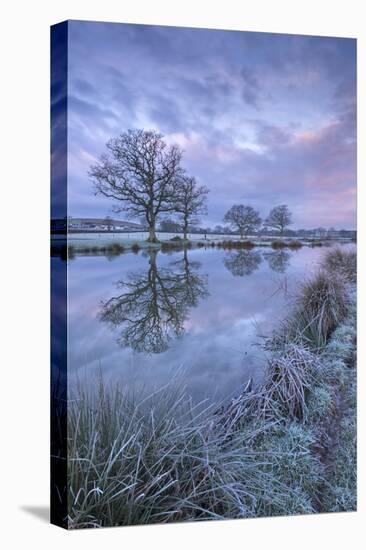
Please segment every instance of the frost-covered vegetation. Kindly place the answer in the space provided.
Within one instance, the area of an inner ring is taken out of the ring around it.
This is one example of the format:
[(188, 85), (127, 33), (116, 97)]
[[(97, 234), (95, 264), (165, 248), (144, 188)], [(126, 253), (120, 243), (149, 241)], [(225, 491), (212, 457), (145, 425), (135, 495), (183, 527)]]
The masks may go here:
[[(326, 246), (331, 246), (331, 241), (315, 239), (305, 240), (300, 240), (296, 238), (283, 238), (274, 240), (270, 237), (254, 237), (243, 239), (236, 235), (220, 235), (210, 234), (206, 235), (200, 234), (190, 234), (186, 240), (179, 235), (171, 233), (157, 234), (160, 240), (155, 243), (146, 241), (143, 234), (132, 233), (127, 236), (123, 234), (105, 233), (103, 234), (85, 234), (77, 236), (71, 235), (68, 238), (68, 254), (69, 258), (73, 257), (75, 253), (82, 254), (113, 254), (117, 255), (130, 250), (134, 247), (144, 250), (149, 249), (158, 249), (170, 246), (172, 242), (179, 243), (182, 247), (215, 247), (227, 249), (233, 248), (242, 249), (257, 247), (279, 249), (287, 248), (292, 250), (296, 250), (303, 247)], [(55, 251), (62, 246), (55, 239), (52, 244)]]
[(100, 384), (98, 396), (81, 392), (69, 404), (68, 418), (69, 528), (78, 528), (193, 520), (252, 517), (350, 510), (356, 510), (356, 373), (355, 368), (356, 336), (355, 253), (337, 250), (327, 253), (320, 273), (303, 285), (291, 316), (265, 345), (269, 356), (266, 374), (262, 386), (255, 388), (247, 387), (234, 399), (219, 408), (212, 406), (204, 411), (188, 405), (189, 401), (184, 394), (168, 388), (144, 401), (132, 401), (118, 388), (109, 389)]

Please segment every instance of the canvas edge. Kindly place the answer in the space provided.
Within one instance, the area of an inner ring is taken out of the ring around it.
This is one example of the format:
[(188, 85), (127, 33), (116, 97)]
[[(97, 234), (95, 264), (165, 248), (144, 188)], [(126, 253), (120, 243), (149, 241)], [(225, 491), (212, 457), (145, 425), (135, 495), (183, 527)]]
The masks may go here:
[[(68, 520), (67, 459), (67, 262), (52, 258), (51, 252), (51, 270), (50, 274), (51, 284), (51, 352), (50, 363), (51, 376), (50, 399), (51, 406), (50, 415), (51, 419), (50, 424), (51, 429), (50, 438), (50, 523), (68, 529)], [(56, 220), (67, 220), (67, 81), (68, 59), (68, 21), (51, 26), (50, 32), (51, 58), (50, 68), (51, 80), (50, 100), (51, 110), (51, 227), (51, 231)], [(67, 223), (60, 231), (60, 243), (63, 249), (67, 251)]]

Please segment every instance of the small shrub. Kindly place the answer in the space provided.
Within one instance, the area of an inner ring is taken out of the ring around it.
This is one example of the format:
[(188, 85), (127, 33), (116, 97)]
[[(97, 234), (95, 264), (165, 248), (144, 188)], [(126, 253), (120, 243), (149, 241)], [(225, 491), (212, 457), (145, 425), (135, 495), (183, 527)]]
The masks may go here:
[(294, 250), (297, 249), (301, 248), (303, 245), (300, 241), (296, 240), (287, 241), (279, 240), (275, 240), (271, 242), (271, 247), (274, 249), (278, 249), (289, 248)]
[(233, 240), (230, 240), (226, 241), (222, 241), (218, 243), (217, 242), (217, 246), (222, 248), (225, 249), (251, 249), (255, 247), (256, 245), (251, 241), (243, 240), (245, 241)]
[(288, 248), (293, 249), (298, 249), (302, 247), (303, 245), (300, 241), (296, 240), (295, 240), (288, 242)]
[(179, 237), (176, 237), (168, 241), (162, 241), (161, 244), (161, 249), (163, 252), (173, 250), (179, 250), (183, 248), (185, 243), (185, 241)]
[(133, 243), (133, 245), (131, 247), (131, 251), (136, 254), (140, 251), (140, 247), (137, 243)]
[(274, 249), (279, 249), (284, 248), (288, 245), (283, 241), (279, 240), (275, 240), (271, 242), (271, 247)]
[(117, 243), (114, 243), (108, 246), (108, 251), (112, 253), (119, 254), (123, 253), (125, 249), (121, 244)]

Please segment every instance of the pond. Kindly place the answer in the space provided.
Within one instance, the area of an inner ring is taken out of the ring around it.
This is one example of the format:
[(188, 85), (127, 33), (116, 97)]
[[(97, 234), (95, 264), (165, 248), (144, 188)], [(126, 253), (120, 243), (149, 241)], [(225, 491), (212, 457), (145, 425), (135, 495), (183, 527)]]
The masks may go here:
[(118, 256), (100, 256), (76, 255), (68, 264), (68, 370), (70, 388), (78, 381), (93, 386), (100, 372), (106, 383), (119, 384), (127, 391), (136, 394), (150, 394), (175, 379), (184, 386), (195, 403), (207, 398), (212, 402), (236, 393), (251, 377), (255, 383), (261, 380), (266, 363), (266, 356), (260, 344), (265, 336), (270, 335), (291, 306), (297, 286), (316, 270), (326, 249), (304, 247), (296, 251), (261, 248), (227, 251), (215, 248), (182, 250), (169, 253), (156, 252), (125, 253)]

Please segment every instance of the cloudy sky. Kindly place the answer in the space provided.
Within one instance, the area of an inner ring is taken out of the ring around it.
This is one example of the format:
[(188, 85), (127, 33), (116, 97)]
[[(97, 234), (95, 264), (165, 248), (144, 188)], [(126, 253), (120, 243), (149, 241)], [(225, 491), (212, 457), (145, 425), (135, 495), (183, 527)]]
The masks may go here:
[(184, 151), (183, 166), (210, 190), (207, 224), (221, 223), (226, 210), (234, 203), (250, 204), (265, 216), (273, 205), (287, 203), (294, 214), (295, 227), (327, 226), (354, 228), (356, 223), (356, 40), (349, 39), (228, 31), (72, 21), (69, 26), (68, 121), (69, 126), (68, 191), (69, 214), (73, 216), (105, 216), (111, 213), (111, 202), (99, 196), (94, 196), (92, 184), (88, 177), (89, 168), (105, 150), (105, 142), (130, 128), (158, 129), (168, 142), (180, 144)]

